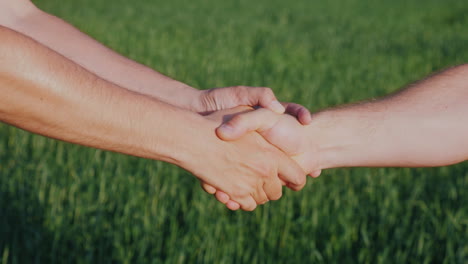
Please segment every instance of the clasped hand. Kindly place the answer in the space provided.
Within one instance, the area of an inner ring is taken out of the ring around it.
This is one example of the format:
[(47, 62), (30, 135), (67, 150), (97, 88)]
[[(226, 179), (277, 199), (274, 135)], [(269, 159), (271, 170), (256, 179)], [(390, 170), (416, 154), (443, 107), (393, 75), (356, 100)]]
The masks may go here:
[[(245, 143), (252, 160), (245, 166), (253, 166), (253, 170), (258, 172), (261, 177), (244, 177), (248, 175), (240, 175), (234, 179), (239, 185), (233, 190), (222, 190), (202, 180), (202, 186), (205, 191), (213, 195), (222, 203), (232, 210), (242, 209), (250, 211), (255, 209), (257, 205), (266, 203), (270, 200), (278, 200), (282, 195), (282, 186), (286, 186), (291, 189), (297, 191), (301, 190), (306, 182), (306, 174), (316, 177), (320, 175), (320, 170), (314, 169), (307, 160), (306, 152), (312, 149), (305, 145), (306, 139), (303, 126), (294, 116), (299, 116), (298, 111), (305, 111), (304, 107), (294, 104), (286, 105), (288, 114), (278, 114), (264, 108), (255, 110), (250, 107), (243, 106), (214, 112), (206, 117), (220, 125), (216, 130), (218, 137), (226, 142), (239, 143)], [(255, 185), (254, 191), (246, 195), (244, 185)], [(302, 123), (310, 123), (310, 117), (309, 120)]]

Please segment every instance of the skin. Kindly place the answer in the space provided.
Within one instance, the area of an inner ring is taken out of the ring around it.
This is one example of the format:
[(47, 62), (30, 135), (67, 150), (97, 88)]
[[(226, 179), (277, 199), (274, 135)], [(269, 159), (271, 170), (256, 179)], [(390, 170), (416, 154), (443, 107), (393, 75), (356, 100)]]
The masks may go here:
[(264, 140), (260, 135), (253, 133), (233, 142), (225, 142), (216, 137), (215, 130), (218, 123), (193, 112), (176, 107), (156, 99), (125, 89), (103, 79), (32, 39), (12, 30), (0, 26), (0, 100), (0, 121), (45, 136), (87, 146), (173, 163), (193, 173), (199, 180), (225, 192), (236, 201), (243, 210), (252, 210), (259, 204), (281, 197), (281, 180), (288, 182), (292, 188), (299, 189), (305, 184), (305, 174), (299, 166), (282, 152)]
[[(291, 103), (279, 103), (271, 89), (266, 87), (258, 87), (238, 86), (200, 90), (178, 81), (172, 79), (150, 68), (124, 57), (101, 44), (64, 21), (41, 10), (28, 0), (0, 0), (0, 26), (6, 27), (31, 38), (39, 43), (60, 54), (76, 64), (90, 72), (100, 79), (116, 85), (112, 88), (120, 93), (133, 92), (149, 100), (167, 103), (176, 107), (205, 115), (221, 109), (226, 109), (242, 105), (261, 106), (277, 113), (282, 113), (286, 110), (289, 114), (293, 115), (303, 124), (308, 124), (311, 120), (310, 112), (302, 106)], [(112, 146), (101, 143), (98, 147), (113, 150)], [(43, 134), (67, 140), (66, 136)], [(274, 195), (268, 195), (276, 199), (279, 196), (277, 190)], [(80, 140), (75, 140), (76, 143), (90, 145)], [(127, 154), (142, 156), (141, 154), (131, 152)], [(42, 78), (49, 78), (48, 71)], [(54, 122), (54, 120), (45, 120), (41, 122)], [(12, 75), (3, 78), (13, 79)], [(40, 86), (32, 83), (31, 87)], [(15, 67), (15, 63), (8, 66)], [(33, 127), (30, 131), (36, 132)], [(264, 199), (260, 199), (262, 204)], [(293, 185), (296, 190), (298, 187)], [(117, 91), (121, 89), (126, 91)]]
[[(380, 99), (327, 109), (313, 115), (311, 126), (301, 126), (292, 116), (275, 114), (263, 109), (253, 111), (239, 108), (216, 113), (218, 115), (231, 115), (228, 121), (216, 130), (220, 138), (229, 141), (241, 139), (247, 132), (256, 131), (266, 139), (290, 156), (302, 167), (305, 172), (315, 177), (319, 176), (322, 169), (344, 167), (431, 167), (455, 164), (468, 159), (468, 65), (461, 65), (444, 71), (408, 87), (395, 94)], [(209, 186), (205, 186), (223, 202), (234, 208), (236, 205), (227, 194), (215, 190)]]
[[(0, 0), (0, 25), (14, 30), (28, 36), (71, 60), (91, 72), (102, 78), (127, 89), (148, 96), (184, 109), (204, 114), (219, 110), (226, 109), (242, 105), (254, 106), (258, 105), (278, 113), (282, 113), (286, 110), (277, 100), (271, 89), (266, 87), (258, 87), (238, 86), (200, 90), (194, 88), (184, 83), (172, 79), (150, 68), (129, 59), (111, 50), (61, 19), (42, 11), (28, 0)], [(302, 109), (296, 112), (298, 120), (305, 125), (311, 122), (311, 116), (307, 109), (301, 106), (294, 105)]]

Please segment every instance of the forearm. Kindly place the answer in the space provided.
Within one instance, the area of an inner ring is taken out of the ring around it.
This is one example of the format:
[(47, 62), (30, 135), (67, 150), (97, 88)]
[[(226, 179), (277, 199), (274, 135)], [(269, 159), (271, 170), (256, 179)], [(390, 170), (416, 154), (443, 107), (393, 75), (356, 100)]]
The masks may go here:
[(10, 30), (0, 27), (0, 95), (0, 120), (32, 132), (78, 144), (148, 158), (170, 162), (186, 168), (190, 157), (201, 156), (201, 151), (208, 146), (202, 142), (217, 140), (211, 128), (208, 128), (203, 118), (191, 112), (182, 110), (142, 95), (121, 88), (101, 79), (65, 58), (30, 39)]
[(468, 159), (468, 83), (468, 66), (460, 66), (448, 70), (424, 81), (416, 84), (392, 96), (380, 100), (323, 111), (316, 115), (311, 125), (306, 128), (312, 143), (311, 148), (316, 150), (321, 168), (367, 166), (390, 167), (418, 167), (447, 165), (457, 163)]
[[(181, 82), (174, 80), (147, 67), (118, 54), (80, 31), (64, 21), (54, 16), (48, 14), (36, 8), (33, 4), (28, 1), (17, 1), (24, 4), (17, 13), (4, 18), (1, 22), (6, 26), (33, 38), (37, 41), (61, 54), (102, 78), (133, 91), (159, 99), (175, 106), (191, 110), (195, 110), (198, 106), (198, 101), (196, 100), (199, 95), (199, 91)], [(18, 3), (13, 4), (15, 0), (8, 5), (17, 5)]]

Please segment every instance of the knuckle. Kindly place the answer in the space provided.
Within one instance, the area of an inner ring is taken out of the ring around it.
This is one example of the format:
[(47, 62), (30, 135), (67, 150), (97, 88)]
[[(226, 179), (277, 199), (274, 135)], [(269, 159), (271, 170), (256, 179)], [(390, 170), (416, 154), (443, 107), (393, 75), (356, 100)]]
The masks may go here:
[(268, 180), (276, 176), (277, 175), (276, 170), (276, 169), (271, 166), (267, 165), (269, 164), (264, 164), (259, 166), (261, 170), (260, 177), (264, 180)]
[(248, 96), (248, 91), (246, 87), (244, 86), (234, 86), (233, 88), (234, 96), (237, 101), (241, 101), (245, 100)]
[(305, 183), (301, 180), (299, 180), (295, 178), (294, 178), (290, 180), (290, 182), (295, 188), (299, 188), (299, 187), (304, 185)]
[(270, 199), (273, 200), (279, 200), (282, 196), (282, 192), (280, 189), (280, 191), (275, 193), (271, 195)]
[(302, 187), (300, 187), (301, 189), (305, 186), (306, 182), (306, 175), (304, 175), (300, 174), (298, 178), (298, 184)]
[(298, 191), (302, 190), (305, 185), (295, 185), (290, 188), (294, 191)]
[(267, 168), (267, 170), (263, 170), (261, 174), (260, 175), (261, 180), (262, 178), (262, 182), (264, 182), (264, 181), (269, 179), (271, 176), (271, 175), (268, 170)]
[(240, 199), (247, 197), (250, 193), (247, 189), (244, 188), (239, 186), (239, 187), (233, 189), (233, 191), (231, 193), (232, 197), (234, 197)]
[(232, 197), (235, 198), (241, 198), (245, 196), (245, 194), (242, 190), (236, 189), (234, 189), (231, 193)]
[(248, 211), (254, 211), (256, 208), (256, 204), (252, 203), (253, 204), (248, 204), (243, 206), (243, 210)]
[(240, 114), (241, 115), (238, 115), (234, 116), (231, 120), (232, 123), (241, 123), (245, 121), (245, 116)]
[(274, 93), (272, 89), (268, 87), (262, 87), (263, 93), (266, 95), (270, 96), (274, 96)]
[(292, 175), (290, 182), (291, 180), (291, 183), (297, 186), (303, 185), (304, 183), (303, 177), (301, 177), (298, 175), (294, 175), (293, 177)]
[(237, 88), (239, 91), (241, 95), (245, 95), (249, 92), (249, 88), (246, 86), (237, 86)]
[(233, 127), (238, 128), (245, 122), (245, 117), (240, 116), (242, 115), (239, 115), (235, 116), (225, 124), (228, 124)]
[(306, 177), (305, 173), (300, 172), (296, 171), (298, 172), (291, 172), (287, 175), (284, 175), (288, 182), (295, 185), (304, 185), (306, 182)]
[(246, 116), (242, 115), (237, 115), (232, 118), (232, 119), (228, 121), (228, 125), (229, 124), (233, 127), (237, 129), (247, 129), (249, 126), (249, 122)]
[(279, 195), (274, 195), (270, 197), (270, 200), (275, 201), (279, 200), (282, 196), (281, 194)]
[(289, 186), (288, 187), (294, 191), (299, 191), (303, 189), (305, 187), (306, 183), (305, 182), (302, 184), (292, 184)]

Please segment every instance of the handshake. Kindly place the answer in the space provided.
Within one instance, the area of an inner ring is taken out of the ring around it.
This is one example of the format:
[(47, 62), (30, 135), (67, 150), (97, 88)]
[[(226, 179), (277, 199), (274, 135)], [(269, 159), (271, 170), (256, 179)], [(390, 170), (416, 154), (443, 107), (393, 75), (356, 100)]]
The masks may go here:
[(321, 168), (317, 162), (313, 142), (308, 142), (308, 125), (312, 120), (309, 111), (301, 106), (294, 104), (286, 104), (286, 114), (279, 114), (265, 108), (255, 110), (250, 107), (243, 106), (215, 112), (205, 117), (218, 126), (215, 133), (227, 144), (235, 144), (237, 148), (234, 153), (222, 153), (218, 158), (232, 160), (231, 164), (241, 164), (234, 167), (226, 167), (218, 177), (222, 181), (202, 181), (202, 186), (205, 191), (211, 194), (215, 194), (216, 198), (232, 210), (242, 209), (249, 211), (254, 210), (257, 205), (263, 204), (271, 200), (278, 200), (282, 195), (282, 185), (297, 191), (302, 189), (306, 182), (306, 174), (316, 177), (320, 176)]
[(240, 107), (217, 111), (203, 118), (209, 128), (205, 133), (214, 137), (205, 136), (206, 140), (199, 148), (204, 148), (204, 152), (199, 152), (198, 157), (192, 158), (195, 162), (185, 167), (200, 179), (204, 190), (213, 195), (231, 210), (254, 210), (256, 206), (281, 197), (283, 185), (295, 190), (301, 190), (306, 182), (306, 174), (317, 178), (323, 169), (343, 167), (425, 167), (444, 166), (458, 163), (468, 159), (468, 92), (468, 65), (462, 65), (447, 70), (426, 79), (389, 96), (349, 105), (325, 109), (311, 116), (308, 110), (298, 104), (285, 104), (281, 111), (271, 106), (280, 103), (260, 104), (266, 108), (255, 109), (248, 107)]
[[(21, 34), (27, 29), (16, 30), (0, 26), (0, 113), (0, 121), (45, 136), (86, 146), (172, 163), (190, 171), (202, 182), (202, 187), (231, 209), (255, 210), (256, 206), (281, 197), (283, 185), (298, 191), (304, 187), (307, 174), (317, 178), (323, 169), (342, 167), (423, 167), (453, 164), (468, 160), (468, 64), (456, 66), (429, 77), (389, 96), (356, 104), (326, 109), (311, 116), (308, 110), (297, 104), (280, 104), (268, 88), (229, 87), (200, 91), (169, 78), (115, 54), (89, 39), (81, 33), (57, 20), (52, 24), (74, 38), (76, 46), (62, 46), (64, 42), (46, 30), (39, 34), (37, 25), (31, 28), (31, 36)], [(259, 105), (265, 108), (255, 109), (239, 105)], [(44, 24), (52, 23), (48, 15), (44, 15)], [(49, 48), (40, 43), (50, 43)], [(204, 117), (198, 113), (210, 113)]]

